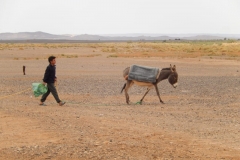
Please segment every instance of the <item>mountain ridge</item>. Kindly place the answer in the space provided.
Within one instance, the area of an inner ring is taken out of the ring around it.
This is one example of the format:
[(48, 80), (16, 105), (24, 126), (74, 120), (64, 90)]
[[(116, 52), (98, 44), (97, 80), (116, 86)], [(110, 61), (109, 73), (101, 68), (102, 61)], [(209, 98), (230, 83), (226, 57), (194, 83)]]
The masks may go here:
[(0, 33), (0, 40), (44, 40), (42, 39), (51, 40), (80, 40), (95, 41), (99, 40), (106, 41), (115, 41), (113, 40), (120, 41), (135, 41), (154, 40), (214, 40), (235, 39), (240, 39), (240, 34), (143, 34), (139, 33), (133, 34), (98, 34), (100, 35), (84, 34), (76, 35), (70, 34), (66, 34), (62, 35), (52, 34), (40, 31), (36, 31), (38, 32), (24, 32), (12, 33), (8, 32), (4, 33)]

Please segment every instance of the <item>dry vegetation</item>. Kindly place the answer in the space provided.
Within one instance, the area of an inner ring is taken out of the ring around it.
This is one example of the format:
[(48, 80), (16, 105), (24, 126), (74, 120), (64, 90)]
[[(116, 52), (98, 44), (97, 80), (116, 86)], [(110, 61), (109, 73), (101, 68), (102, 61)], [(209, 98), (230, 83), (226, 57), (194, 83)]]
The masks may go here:
[[(227, 59), (231, 59), (236, 58), (237, 60), (240, 56), (240, 41), (198, 41), (186, 42), (182, 42), (133, 42), (111, 43), (4, 43), (0, 44), (0, 50), (20, 50), (18, 51), (29, 49), (33, 49), (32, 50), (41, 48), (50, 49), (69, 49), (69, 48), (77, 50), (83, 48), (92, 49), (92, 52), (100, 52), (109, 53), (109, 57), (172, 57), (185, 58), (208, 57), (212, 58), (213, 57), (219, 57)], [(92, 54), (85, 55), (71, 54), (67, 54), (69, 55), (61, 54), (58, 55), (59, 58), (64, 57), (70, 58), (85, 57), (92, 57), (99, 56), (102, 54), (96, 53)], [(13, 59), (18, 60), (18, 56)]]
[[(109, 53), (109, 57), (170, 57), (185, 58), (208, 57), (219, 57), (227, 59), (236, 59), (240, 58), (240, 42), (231, 40), (232, 41), (206, 41), (176, 42), (137, 42), (107, 43), (4, 43), (0, 44), (0, 50), (22, 50), (22, 51), (26, 50), (43, 48), (46, 49), (69, 49), (69, 48), (77, 50), (83, 48), (87, 48), (92, 49), (93, 54), (83, 55), (77, 53), (71, 54), (65, 55), (67, 54), (60, 54), (56, 55), (60, 58), (63, 57), (71, 58), (86, 57), (91, 57), (100, 56), (102, 52)], [(18, 57), (14, 57), (15, 61), (19, 59)]]
[(238, 42), (225, 43), (219, 42), (191, 42), (189, 43), (180, 42), (176, 43), (128, 43), (115, 45), (113, 44), (109, 45), (103, 49), (103, 51), (108, 52), (113, 52), (115, 53), (109, 56), (114, 57), (170, 57), (187, 58), (191, 58), (207, 56), (220, 56), (235, 57), (239, 57), (240, 55), (240, 43)]

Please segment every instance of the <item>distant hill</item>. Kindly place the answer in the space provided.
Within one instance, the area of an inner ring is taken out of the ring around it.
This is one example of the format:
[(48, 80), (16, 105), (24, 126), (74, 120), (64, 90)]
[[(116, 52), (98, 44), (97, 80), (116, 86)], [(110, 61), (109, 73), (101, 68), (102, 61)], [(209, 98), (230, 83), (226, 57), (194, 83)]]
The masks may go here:
[(0, 33), (0, 40), (52, 40), (77, 40), (96, 41), (100, 41), (98, 40), (107, 41), (124, 41), (155, 40), (223, 40), (224, 38), (231, 39), (240, 39), (240, 35), (236, 34), (237, 35), (217, 34), (206, 34), (202, 35), (194, 34), (168, 34), (170, 35), (164, 34), (128, 34), (98, 35), (91, 35), (87, 34), (77, 35), (72, 35), (68, 34), (64, 35), (56, 35), (43, 32), (38, 31), (40, 32), (29, 32), (9, 33)]
[(216, 40), (225, 39), (222, 37), (210, 35), (196, 35), (198, 36), (188, 37), (184, 37), (181, 39), (188, 40)]
[(67, 36), (55, 35), (47, 33), (41, 32), (20, 32), (18, 33), (0, 33), (0, 40), (18, 40), (35, 39), (64, 39), (69, 37)]

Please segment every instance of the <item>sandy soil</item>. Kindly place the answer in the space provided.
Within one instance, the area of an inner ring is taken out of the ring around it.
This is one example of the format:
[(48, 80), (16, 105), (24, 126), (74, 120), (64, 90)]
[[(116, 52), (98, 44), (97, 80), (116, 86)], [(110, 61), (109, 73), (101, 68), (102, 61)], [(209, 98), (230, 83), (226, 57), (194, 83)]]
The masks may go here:
[[(0, 71), (1, 75), (0, 81), (0, 159), (112, 159), (148, 160), (157, 159), (240, 159), (240, 65), (238, 61), (197, 58), (193, 59), (131, 58), (107, 58), (109, 54), (94, 51), (102, 56), (91, 57), (79, 56), (83, 55), (92, 54), (92, 49), (85, 48), (75, 49), (40, 49), (10, 50), (0, 50)], [(166, 80), (159, 83), (160, 94), (165, 104), (160, 104), (154, 90), (150, 91), (142, 105), (134, 104), (140, 100), (147, 88), (133, 86), (129, 92), (131, 104), (126, 104), (124, 94), (119, 94), (124, 83), (122, 72), (126, 67), (132, 64), (137, 64), (161, 68), (168, 67), (170, 63), (176, 65), (179, 76), (179, 86), (175, 90)], [(63, 57), (57, 59), (58, 92), (61, 99), (67, 102), (65, 106), (58, 106), (53, 97), (49, 96), (46, 102), (47, 106), (38, 106), (40, 97), (34, 98), (31, 89), (31, 82), (41, 82), (45, 69), (48, 64), (46, 57), (51, 54), (55, 55), (68, 54), (78, 54), (79, 58), (71, 58)], [(22, 65), (26, 65), (26, 76), (22, 75)]]

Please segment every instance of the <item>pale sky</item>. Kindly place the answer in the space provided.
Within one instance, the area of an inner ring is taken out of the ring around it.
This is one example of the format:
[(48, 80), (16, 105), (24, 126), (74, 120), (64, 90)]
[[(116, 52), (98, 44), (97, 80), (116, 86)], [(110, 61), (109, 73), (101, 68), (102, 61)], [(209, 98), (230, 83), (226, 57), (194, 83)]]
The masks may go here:
[(240, 0), (0, 0), (0, 33), (9, 32), (30, 32), (41, 31), (53, 34), (121, 34), (138, 33), (171, 34), (192, 34), (197, 33), (220, 34), (240, 34)]

